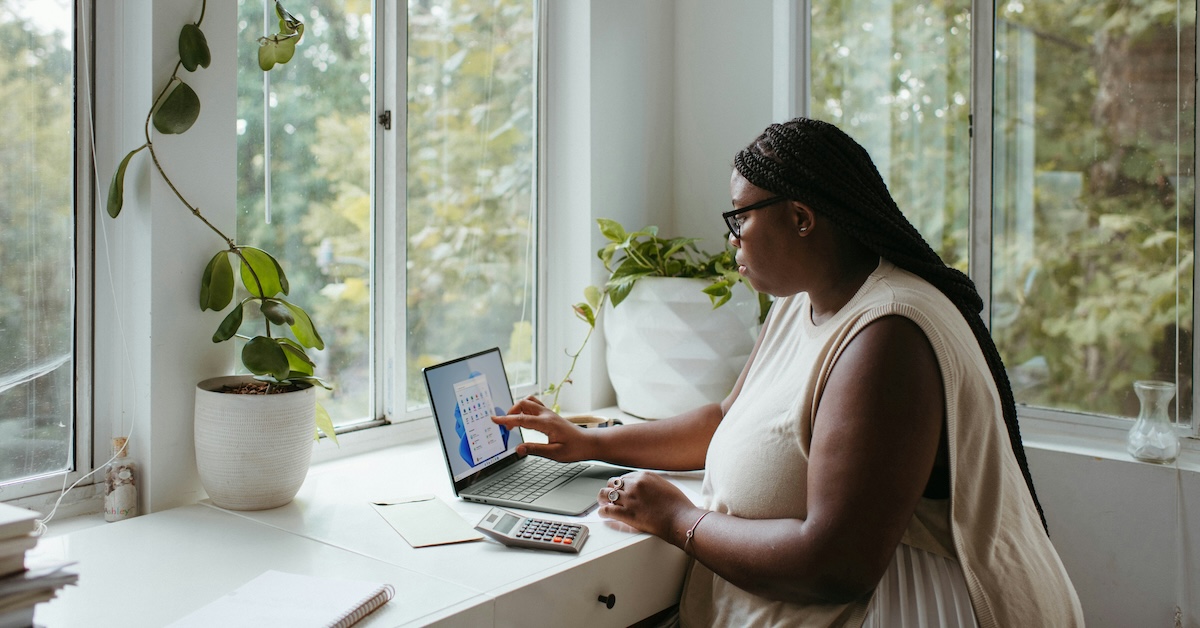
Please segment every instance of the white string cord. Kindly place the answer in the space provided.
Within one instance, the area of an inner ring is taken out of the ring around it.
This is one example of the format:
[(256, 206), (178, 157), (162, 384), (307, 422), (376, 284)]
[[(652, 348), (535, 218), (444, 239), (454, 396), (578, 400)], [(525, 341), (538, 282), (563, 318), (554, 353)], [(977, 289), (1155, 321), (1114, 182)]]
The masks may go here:
[(1187, 514), (1184, 498), (1183, 475), (1177, 458), (1174, 464), (1176, 480), (1176, 494), (1175, 498), (1176, 514), (1176, 523), (1175, 527), (1176, 539), (1175, 549), (1177, 573), (1176, 578), (1176, 604), (1174, 610), (1174, 627), (1179, 628), (1192, 625), (1188, 618), (1194, 611), (1190, 597), (1194, 589), (1191, 584), (1191, 573), (1188, 568), (1191, 552), (1186, 524)]
[[(82, 81), (85, 89), (77, 90), (89, 123), (88, 128), (89, 132), (88, 139), (93, 158), (91, 162), (94, 180), (96, 182), (95, 199), (105, 198), (100, 187), (100, 178), (96, 161), (95, 122), (90, 79), (91, 75), (91, 61), (88, 55), (90, 40), (95, 34), (81, 28), (81, 32), (89, 32), (87, 44), (78, 47), (82, 60)], [(123, 445), (102, 465), (98, 466), (78, 479), (67, 488), (68, 471), (63, 473), (63, 487), (50, 512), (43, 518), (36, 520), (34, 536), (42, 536), (48, 529), (48, 524), (54, 517), (62, 501), (68, 493), (81, 483), (109, 465), (125, 452), (136, 427), (136, 405), (133, 417)], [(106, 227), (103, 220), (99, 220), (100, 231), (105, 244), (105, 263), (114, 306), (114, 314), (131, 385), (136, 391), (136, 375), (133, 368), (124, 327), (119, 308), (115, 306), (117, 299), (111, 264), (111, 259)], [(87, 12), (88, 2), (79, 2), (81, 22), (85, 24), (91, 24)], [(119, 419), (114, 419), (117, 423), (116, 428), (120, 430)]]

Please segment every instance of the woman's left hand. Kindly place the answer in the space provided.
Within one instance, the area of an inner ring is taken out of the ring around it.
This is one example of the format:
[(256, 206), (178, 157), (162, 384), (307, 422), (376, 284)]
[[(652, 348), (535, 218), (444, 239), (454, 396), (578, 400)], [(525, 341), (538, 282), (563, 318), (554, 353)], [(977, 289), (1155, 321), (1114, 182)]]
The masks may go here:
[(696, 508), (688, 497), (678, 488), (658, 474), (642, 471), (635, 471), (609, 480), (606, 487), (599, 494), (599, 515), (619, 521), (637, 529), (669, 540), (674, 521), (680, 519), (683, 514)]

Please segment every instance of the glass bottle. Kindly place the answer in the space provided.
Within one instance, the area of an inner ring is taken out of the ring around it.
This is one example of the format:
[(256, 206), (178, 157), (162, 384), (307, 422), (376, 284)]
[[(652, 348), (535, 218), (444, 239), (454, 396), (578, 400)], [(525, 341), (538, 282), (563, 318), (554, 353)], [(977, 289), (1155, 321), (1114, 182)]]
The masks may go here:
[(1134, 389), (1141, 404), (1138, 417), (1127, 438), (1127, 452), (1138, 460), (1163, 464), (1173, 462), (1179, 454), (1180, 448), (1179, 439), (1173, 428), (1168, 411), (1168, 404), (1175, 394), (1176, 388), (1174, 383), (1161, 381), (1146, 380), (1134, 382)]
[(124, 437), (115, 437), (112, 442), (114, 459), (110, 462), (106, 469), (104, 496), (104, 519), (109, 522), (118, 521), (138, 515), (138, 498), (134, 463), (127, 458), (128, 446)]

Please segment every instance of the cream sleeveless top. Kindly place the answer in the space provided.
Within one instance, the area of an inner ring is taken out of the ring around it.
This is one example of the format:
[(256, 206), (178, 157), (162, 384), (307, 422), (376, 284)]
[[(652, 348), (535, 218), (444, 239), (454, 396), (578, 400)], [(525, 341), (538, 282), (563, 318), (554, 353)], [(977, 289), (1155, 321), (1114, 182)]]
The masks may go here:
[[(807, 465), (813, 422), (826, 381), (841, 351), (866, 324), (887, 315), (905, 316), (922, 328), (935, 352), (944, 383), (951, 472), (950, 502), (922, 499), (901, 543), (961, 565), (961, 579), (947, 578), (948, 586), (966, 586), (979, 626), (1082, 625), (1082, 613), (1073, 587), (1045, 533), (1008, 442), (995, 385), (972, 332), (954, 305), (931, 284), (883, 260), (843, 309), (819, 326), (813, 324), (806, 294), (776, 300), (764, 328), (763, 339), (738, 396), (714, 434), (707, 455), (703, 495), (709, 509), (744, 518), (805, 518)], [(872, 595), (845, 605), (801, 605), (768, 600), (742, 590), (693, 560), (684, 587), (679, 613), (684, 626), (862, 626)]]

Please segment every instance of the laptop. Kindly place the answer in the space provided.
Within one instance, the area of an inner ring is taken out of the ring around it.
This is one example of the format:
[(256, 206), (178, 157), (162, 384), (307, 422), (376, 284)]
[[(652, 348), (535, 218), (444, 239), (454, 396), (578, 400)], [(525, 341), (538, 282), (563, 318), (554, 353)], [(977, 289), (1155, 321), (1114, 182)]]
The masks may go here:
[(518, 454), (517, 446), (523, 442), (520, 429), (509, 431), (490, 420), (493, 416), (506, 414), (514, 404), (499, 348), (494, 348), (422, 369), (442, 449), (456, 495), (466, 501), (566, 515), (580, 515), (596, 506), (599, 492), (611, 477), (625, 473), (630, 470), (596, 463), (561, 463), (536, 456)]

